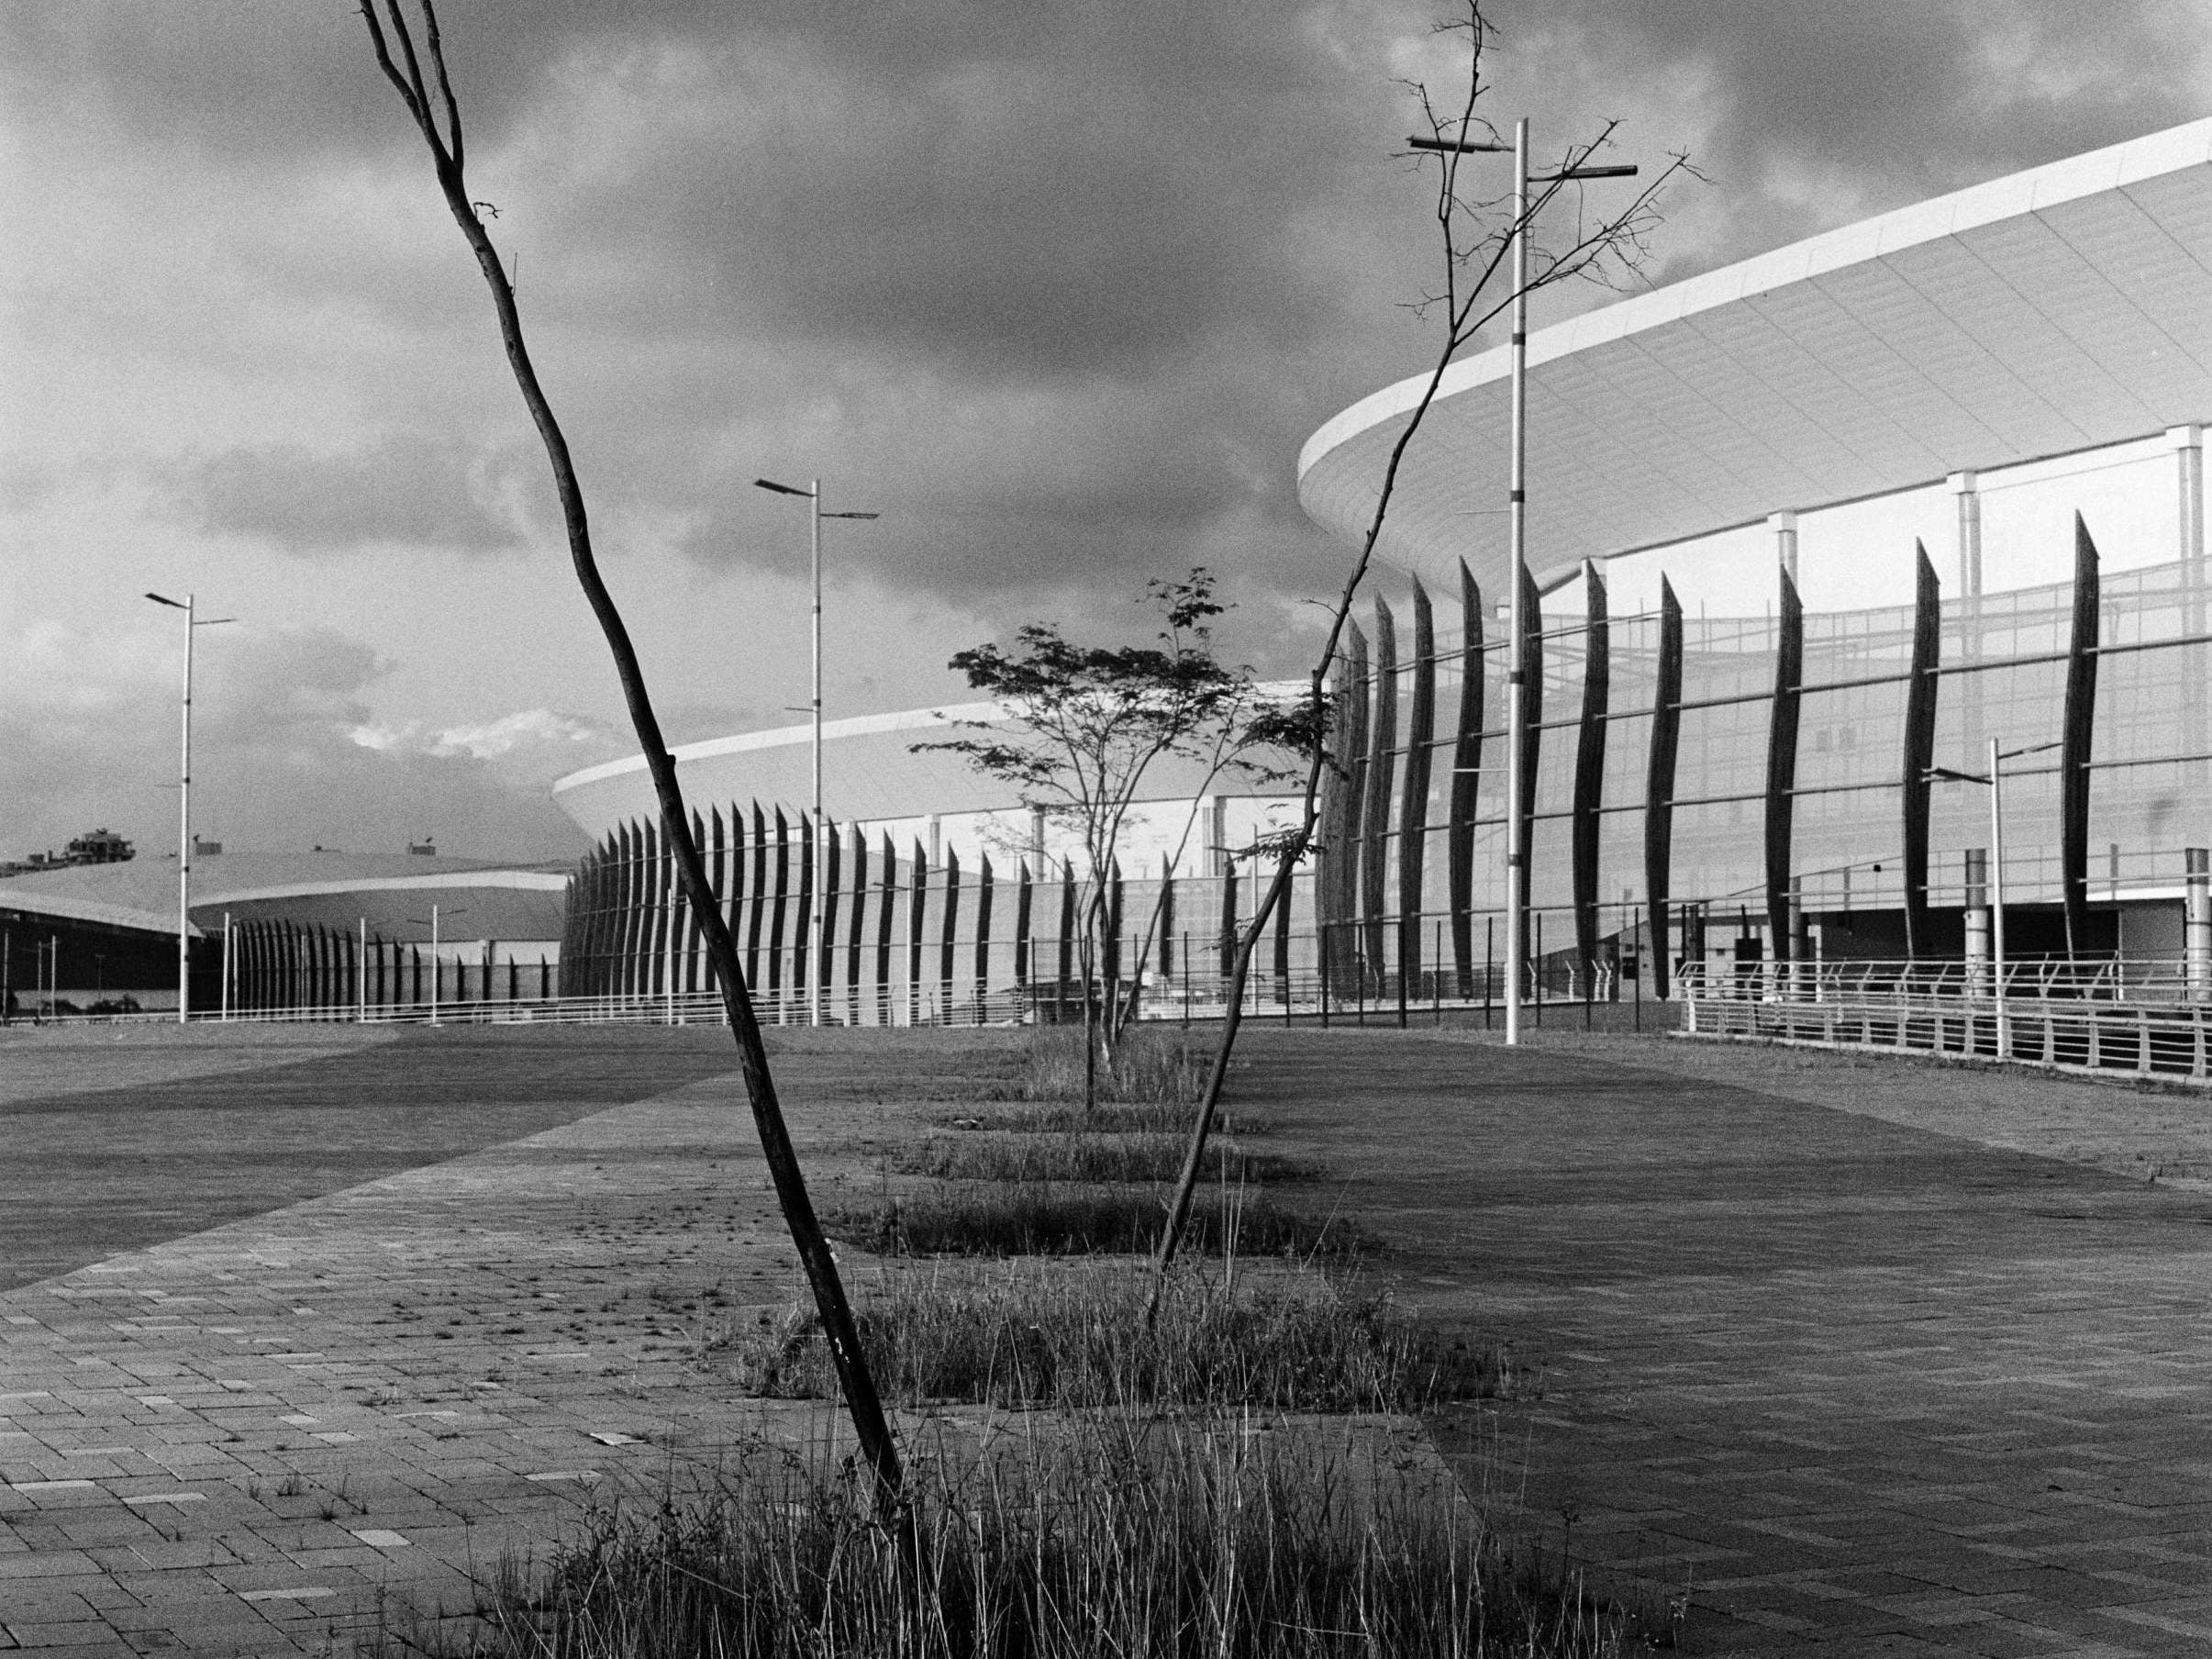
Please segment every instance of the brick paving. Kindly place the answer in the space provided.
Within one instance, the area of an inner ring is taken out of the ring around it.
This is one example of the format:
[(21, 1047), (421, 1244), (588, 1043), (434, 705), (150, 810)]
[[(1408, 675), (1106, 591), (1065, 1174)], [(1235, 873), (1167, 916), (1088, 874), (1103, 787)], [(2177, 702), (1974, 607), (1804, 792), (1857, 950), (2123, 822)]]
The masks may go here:
[(2164, 1655), (2212, 1652), (2212, 1197), (2096, 1166), (2126, 1160), (2131, 1122), (2148, 1145), (2212, 1144), (2212, 1102), (2187, 1130), (2170, 1098), (2042, 1079), (2041, 1108), (2100, 1127), (2077, 1163), (1879, 1119), (1956, 1112), (1959, 1091), (2018, 1092), (2018, 1080), (1929, 1069), (1795, 1068), (1790, 1097), (1727, 1084), (1723, 1060), (1649, 1041), (1512, 1051), (1460, 1039), (1339, 1032), (1270, 1037), (1241, 1086), (1339, 1171), (1333, 1199), (1398, 1246), (1382, 1268), (1405, 1297), (1477, 1337), (1505, 1340), (1540, 1376), (1540, 1395), (1447, 1419), (1437, 1436), (1463, 1469), (1517, 1493), (1537, 1532), (1622, 1600), (1651, 1609), (1691, 1596), (1684, 1652), (1770, 1655), (1825, 1651), (1954, 1655)]
[[(1966, 1086), (1935, 1074), (1837, 1069), (1747, 1088), (1655, 1041), (1506, 1051), (1457, 1035), (1260, 1030), (1236, 1089), (1332, 1172), (1296, 1200), (1356, 1215), (1395, 1246), (1379, 1267), (1405, 1295), (1541, 1373), (1540, 1394), (1457, 1414), (1434, 1425), (1446, 1451), (1614, 1595), (1656, 1606), (1688, 1587), (1690, 1653), (2175, 1654), (2212, 1649), (2212, 1447), (2206, 1387), (2212, 1197), (2122, 1176), (2131, 1112), (2186, 1152), (2173, 1104), (2075, 1084), (2096, 1148), (2073, 1162), (1917, 1126), (1911, 1106)], [(204, 1159), (276, 1125), (284, 1088), (326, 1099), (382, 1069), (439, 1088), (441, 1121), (380, 1129), (327, 1112), (324, 1134), (363, 1133), (362, 1170), (341, 1149), (246, 1215), (231, 1187), (199, 1228), (0, 1293), (0, 1626), (17, 1644), (67, 1653), (337, 1653), (466, 1618), (502, 1562), (543, 1552), (594, 1505), (699, 1481), (746, 1435), (802, 1446), (837, 1428), (821, 1407), (745, 1402), (695, 1359), (702, 1334), (789, 1297), (794, 1273), (717, 1031), (518, 1037), (455, 1032), (220, 1074), (164, 1076), (157, 1057), (79, 1122), (95, 1174), (98, 1123), (188, 1098)], [(991, 1063), (990, 1037), (973, 1041), (786, 1042), (780, 1073), (820, 1186), (872, 1186), (875, 1145), (909, 1129), (933, 1076)], [(0, 1098), (54, 1116), (101, 1089)], [(21, 1174), (0, 1175), (5, 1206), (38, 1200)], [(1872, 1087), (1900, 1122), (1855, 1110)], [(259, 1114), (214, 1111), (221, 1097), (261, 1101)], [(39, 1179), (72, 1168), (57, 1142)]]

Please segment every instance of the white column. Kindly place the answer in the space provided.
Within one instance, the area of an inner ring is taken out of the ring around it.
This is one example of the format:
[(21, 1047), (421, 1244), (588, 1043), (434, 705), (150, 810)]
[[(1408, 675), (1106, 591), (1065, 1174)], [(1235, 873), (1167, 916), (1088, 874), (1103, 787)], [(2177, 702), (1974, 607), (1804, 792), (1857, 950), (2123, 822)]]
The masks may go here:
[(1951, 474), (1946, 484), (1955, 498), (1955, 543), (1958, 592), (1963, 596), (1979, 597), (1984, 590), (1982, 521), (1977, 473), (1970, 470)]
[(2200, 565), (2205, 554), (2205, 515), (2202, 426), (2190, 424), (2169, 429), (2167, 438), (2175, 450), (2178, 498), (2178, 533), (2177, 558), (2185, 563)]
[(1797, 513), (1794, 510), (1781, 510), (1769, 515), (1768, 523), (1774, 536), (1778, 565), (1795, 585), (1799, 579)]
[[(2191, 424), (2170, 429), (2167, 435), (2175, 449), (2178, 504), (2176, 557), (2181, 565), (2182, 608), (2181, 631), (2188, 637), (2206, 632), (2204, 460), (2201, 425)], [(2205, 752), (2207, 740), (2206, 689), (2202, 672), (2183, 675), (2184, 748), (2190, 754)], [(2201, 763), (2184, 767), (2184, 777), (2193, 790), (2202, 788), (2206, 771)]]
[(1967, 995), (1979, 997), (1988, 996), (1991, 952), (1991, 914), (1988, 904), (1988, 850), (1971, 847), (1964, 852), (1964, 947)]
[[(1951, 474), (1947, 484), (1954, 497), (1955, 547), (1958, 590), (1962, 598), (1961, 656), (1971, 661), (1982, 655), (1981, 600), (1984, 590), (1981, 506), (1977, 473), (1970, 470)], [(1983, 744), (1984, 734), (1984, 675), (1970, 673), (1958, 679), (1961, 710), (1961, 756), (1958, 766), (1971, 768)]]

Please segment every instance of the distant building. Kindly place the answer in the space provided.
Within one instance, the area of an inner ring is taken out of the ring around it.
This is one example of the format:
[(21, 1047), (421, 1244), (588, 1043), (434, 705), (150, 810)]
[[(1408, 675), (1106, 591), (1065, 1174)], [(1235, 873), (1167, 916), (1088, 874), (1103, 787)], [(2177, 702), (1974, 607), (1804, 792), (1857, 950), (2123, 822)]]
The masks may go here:
[(135, 848), (128, 840), (103, 827), (84, 832), (68, 842), (63, 852), (58, 855), (50, 850), (32, 853), (24, 861), (0, 861), (0, 878), (78, 866), (126, 863), (135, 857)]

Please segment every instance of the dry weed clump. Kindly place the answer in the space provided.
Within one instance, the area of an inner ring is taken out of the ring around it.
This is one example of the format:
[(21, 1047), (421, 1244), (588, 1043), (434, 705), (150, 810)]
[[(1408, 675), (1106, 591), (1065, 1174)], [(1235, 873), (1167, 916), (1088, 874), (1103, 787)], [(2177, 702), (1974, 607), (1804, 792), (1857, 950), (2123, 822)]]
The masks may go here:
[[(969, 1134), (930, 1137), (897, 1149), (888, 1160), (892, 1172), (955, 1181), (1066, 1182), (1095, 1184), (1166, 1183), (1178, 1177), (1188, 1149), (1184, 1136), (1161, 1132), (1117, 1134), (1078, 1131), (1065, 1135)], [(1209, 1142), (1203, 1176), (1209, 1181), (1235, 1184), (1306, 1179), (1318, 1173), (1315, 1165), (1282, 1154), (1253, 1152), (1218, 1139)]]
[(581, 1539), (558, 1551), (534, 1596), (511, 1596), (486, 1610), (500, 1652), (545, 1659), (687, 1659), (705, 1654), (786, 1659), (896, 1653), (917, 1659), (1613, 1659), (1623, 1652), (1622, 1622), (1566, 1585), (1519, 1564), (1441, 1471), (1403, 1470), (1379, 1454), (1328, 1451), (1294, 1433), (1253, 1433), (1251, 1422), (1179, 1425), (1108, 1413), (1092, 1415), (978, 1461), (917, 1460), (907, 1497), (909, 1525), (888, 1525), (857, 1475), (801, 1464), (761, 1445), (740, 1451), (714, 1494), (642, 1513), (600, 1511)]
[[(895, 1403), (969, 1402), (1016, 1408), (1165, 1407), (1294, 1413), (1420, 1413), (1459, 1400), (1531, 1391), (1531, 1378), (1501, 1352), (1448, 1341), (1417, 1323), (1384, 1295), (1366, 1293), (1317, 1273), (1245, 1273), (1230, 1286), (1185, 1278), (1173, 1286), (1151, 1331), (1143, 1329), (1144, 1283), (1128, 1271), (1027, 1265), (985, 1275), (888, 1270), (861, 1302), (859, 1318), (864, 1352), (884, 1397)], [(709, 1347), (747, 1393), (766, 1397), (834, 1397), (837, 1380), (812, 1307), (795, 1302), (779, 1316), (764, 1314)]]
[[(1050, 1256), (1145, 1253), (1154, 1248), (1166, 1221), (1162, 1192), (1152, 1187), (1087, 1187), (1042, 1182), (950, 1185), (914, 1195), (888, 1195), (869, 1205), (828, 1212), (824, 1222), (830, 1236), (876, 1254), (889, 1256)], [(1380, 1241), (1351, 1219), (1332, 1216), (1317, 1219), (1283, 1208), (1271, 1199), (1217, 1186), (1198, 1195), (1182, 1248), (1190, 1255), (1239, 1253), (1249, 1257), (1349, 1258), (1379, 1253)]]

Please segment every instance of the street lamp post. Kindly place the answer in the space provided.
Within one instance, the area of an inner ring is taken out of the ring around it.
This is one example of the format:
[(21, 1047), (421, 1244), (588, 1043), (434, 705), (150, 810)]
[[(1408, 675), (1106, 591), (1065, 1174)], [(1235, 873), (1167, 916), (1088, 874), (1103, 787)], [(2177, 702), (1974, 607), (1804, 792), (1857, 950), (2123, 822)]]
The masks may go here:
[(2005, 919), (2002, 762), (2062, 746), (2058, 740), (2006, 751), (1999, 749), (1999, 740), (1992, 736), (1987, 741), (1987, 774), (1977, 774), (1939, 766), (1928, 769), (1929, 777), (1985, 785), (1991, 788), (1990, 807), (1991, 858), (1990, 879), (1993, 986), (1996, 1021), (1997, 1058), (2009, 1058), (2009, 1024), (2006, 996), (2006, 957)]
[[(439, 955), (441, 910), (438, 904), (433, 903), (428, 923), (430, 929), (432, 963), (429, 1024), (435, 1028), (440, 1024), (440, 994), (441, 963)], [(468, 908), (464, 907), (447, 912), (457, 916), (468, 914)], [(416, 925), (422, 925), (424, 919), (409, 918), (408, 921)]]
[(180, 810), (178, 930), (178, 1021), (184, 1024), (189, 1020), (189, 934), (190, 873), (192, 850), (190, 796), (193, 662), (194, 630), (200, 626), (215, 626), (234, 620), (228, 618), (195, 619), (195, 596), (189, 592), (182, 602), (149, 591), (143, 596), (158, 604), (184, 612), (184, 644), (181, 707)]
[(1524, 975), (1528, 973), (1526, 935), (1529, 882), (1526, 824), (1521, 804), (1528, 782), (1524, 776), (1524, 749), (1527, 726), (1527, 675), (1523, 589), (1526, 569), (1526, 396), (1530, 184), (1636, 175), (1636, 165), (1576, 166), (1532, 178), (1528, 169), (1529, 122), (1517, 118), (1513, 145), (1417, 136), (1408, 140), (1416, 149), (1468, 153), (1513, 153), (1515, 165), (1511, 250), (1509, 552), (1508, 589), (1509, 664), (1507, 679), (1507, 905), (1505, 1037), (1508, 1045), (1520, 1042)]
[(826, 973), (829, 941), (826, 915), (828, 830), (824, 817), (823, 785), (822, 594), (821, 523), (825, 518), (871, 521), (880, 516), (873, 511), (823, 511), (820, 479), (815, 478), (806, 489), (756, 478), (757, 487), (773, 493), (805, 498), (809, 502), (811, 603), (811, 695), (814, 856), (811, 903), (816, 941), (808, 985), (809, 1024), (817, 1027), (822, 1023), (822, 982)]

